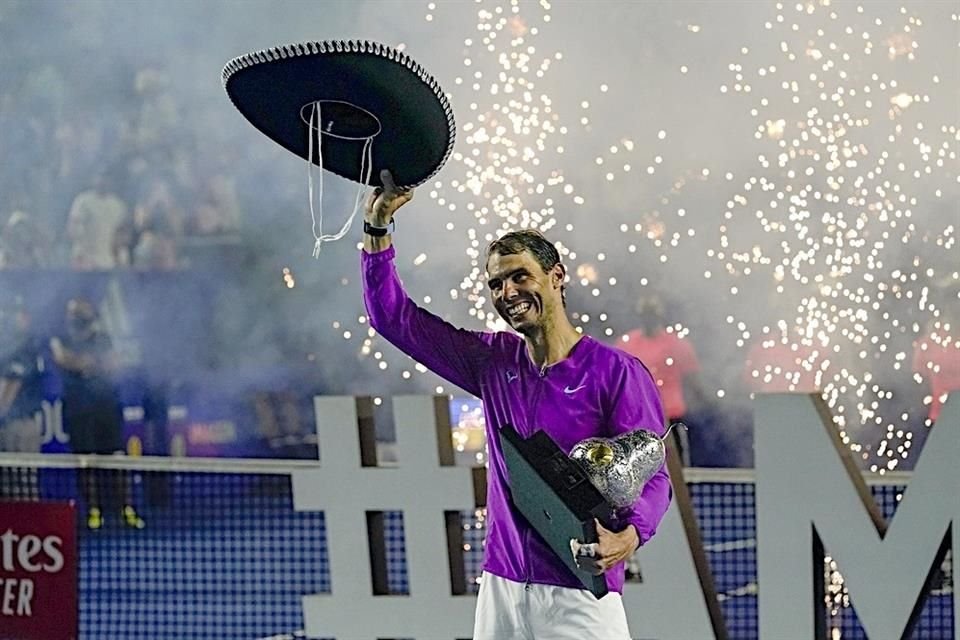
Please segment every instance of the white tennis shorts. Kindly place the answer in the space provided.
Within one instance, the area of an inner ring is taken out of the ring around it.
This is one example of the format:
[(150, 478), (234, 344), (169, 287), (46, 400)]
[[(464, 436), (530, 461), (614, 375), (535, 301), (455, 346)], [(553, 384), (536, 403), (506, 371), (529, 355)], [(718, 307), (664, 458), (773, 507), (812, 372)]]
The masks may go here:
[(483, 572), (476, 607), (473, 640), (630, 640), (621, 594), (611, 592), (599, 600), (586, 590), (539, 584), (525, 584), (509, 580)]

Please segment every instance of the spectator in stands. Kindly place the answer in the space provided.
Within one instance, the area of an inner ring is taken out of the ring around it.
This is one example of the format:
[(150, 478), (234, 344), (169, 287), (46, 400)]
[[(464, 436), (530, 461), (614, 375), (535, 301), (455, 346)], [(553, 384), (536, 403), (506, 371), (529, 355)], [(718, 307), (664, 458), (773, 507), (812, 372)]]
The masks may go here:
[(197, 235), (215, 235), (236, 232), (239, 227), (240, 207), (233, 180), (223, 173), (217, 173), (207, 178), (205, 182), (201, 187), (195, 212), (190, 224), (190, 232)]
[(23, 209), (17, 209), (11, 213), (6, 222), (0, 230), (0, 268), (8, 269), (15, 268), (40, 268), (49, 266), (51, 262), (51, 246), (50, 237), (43, 225), (32, 215)]
[(137, 71), (133, 84), (134, 90), (140, 101), (140, 109), (136, 118), (135, 139), (136, 146), (142, 153), (169, 145), (182, 126), (178, 105), (173, 95), (169, 90), (170, 78), (164, 70), (153, 66), (148, 66)]
[(135, 243), (131, 257), (131, 263), (134, 268), (150, 270), (172, 270), (177, 268), (178, 262), (174, 231), (165, 218), (146, 218), (136, 226)]
[(177, 268), (177, 240), (182, 231), (183, 217), (182, 211), (174, 198), (170, 184), (167, 180), (157, 177), (152, 180), (144, 193), (139, 199), (134, 209), (131, 257), (131, 265), (138, 269), (169, 270)]
[(31, 317), (18, 297), (0, 307), (0, 451), (40, 453), (42, 430), (42, 377), (44, 366), (42, 347), (31, 329)]
[(108, 173), (103, 171), (97, 174), (92, 188), (77, 195), (72, 204), (68, 217), (67, 232), (71, 247), (71, 264), (76, 270), (112, 270), (118, 263), (118, 255), (116, 237), (128, 214), (127, 204), (117, 195), (113, 177)]
[[(83, 180), (83, 174), (89, 167), (96, 166), (101, 162), (106, 154), (105, 143), (107, 136), (102, 127), (98, 126), (96, 113), (103, 117), (101, 110), (85, 109), (75, 110), (71, 109), (67, 117), (58, 122), (54, 131), (54, 140), (58, 158), (56, 174), (59, 185), (75, 183), (79, 179)], [(82, 184), (75, 187), (80, 188)]]
[[(676, 332), (666, 326), (664, 308), (660, 297), (653, 294), (639, 298), (636, 308), (640, 325), (626, 334), (624, 341), (619, 344), (622, 350), (640, 359), (653, 375), (661, 394), (665, 416), (668, 422), (686, 422), (689, 409), (687, 399), (688, 394), (697, 407), (707, 406), (707, 399), (699, 376), (700, 364), (691, 341), (679, 337)], [(674, 429), (678, 452), (685, 464), (690, 465), (690, 449), (686, 431), (682, 429)]]
[[(75, 297), (68, 302), (66, 313), (66, 331), (63, 337), (52, 337), (50, 345), (54, 360), (63, 373), (63, 417), (74, 453), (109, 455), (123, 452), (122, 413), (114, 388), (113, 376), (120, 366), (109, 337), (100, 327), (96, 310), (89, 300)], [(80, 486), (88, 505), (87, 525), (92, 531), (103, 527), (103, 507), (112, 501), (105, 495), (103, 484), (89, 468), (80, 471)], [(120, 510), (122, 521), (129, 527), (142, 528), (144, 523), (130, 503), (123, 474), (117, 474), (114, 499), (124, 501)]]

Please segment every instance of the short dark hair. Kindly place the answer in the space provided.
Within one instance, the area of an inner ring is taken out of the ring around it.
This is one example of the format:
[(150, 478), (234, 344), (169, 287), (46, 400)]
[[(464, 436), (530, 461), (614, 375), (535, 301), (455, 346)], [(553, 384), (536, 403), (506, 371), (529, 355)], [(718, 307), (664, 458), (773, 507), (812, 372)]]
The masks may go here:
[[(558, 250), (541, 232), (531, 229), (526, 229), (509, 232), (488, 245), (486, 252), (486, 262), (489, 262), (490, 255), (516, 255), (528, 251), (532, 254), (545, 273), (549, 273), (552, 268), (558, 264), (563, 265)], [(561, 283), (561, 296), (563, 305), (566, 306), (566, 285)]]

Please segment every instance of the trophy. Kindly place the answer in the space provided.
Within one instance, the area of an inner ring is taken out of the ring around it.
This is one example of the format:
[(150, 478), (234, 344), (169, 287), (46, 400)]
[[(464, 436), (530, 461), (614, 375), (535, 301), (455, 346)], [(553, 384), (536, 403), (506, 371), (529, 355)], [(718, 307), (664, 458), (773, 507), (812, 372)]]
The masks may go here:
[(587, 589), (599, 599), (608, 592), (605, 575), (596, 576), (578, 566), (571, 548), (571, 540), (577, 540), (585, 546), (598, 542), (595, 519), (607, 524), (614, 519), (618, 510), (630, 508), (641, 494), (644, 485), (664, 463), (666, 451), (663, 438), (646, 429), (638, 429), (613, 438), (587, 438), (574, 446), (568, 457), (546, 433), (538, 431), (526, 440), (509, 424), (499, 430), (501, 445), (510, 478), (509, 486), (514, 504), (527, 520)]

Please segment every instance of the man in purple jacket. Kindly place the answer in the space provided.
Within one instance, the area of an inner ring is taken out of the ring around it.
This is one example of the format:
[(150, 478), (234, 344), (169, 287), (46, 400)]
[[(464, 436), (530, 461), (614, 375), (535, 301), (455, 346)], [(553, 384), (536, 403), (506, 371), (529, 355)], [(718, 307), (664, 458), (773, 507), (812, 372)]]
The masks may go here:
[(470, 331), (453, 326), (415, 304), (405, 292), (396, 270), (391, 235), (393, 217), (397, 209), (412, 198), (412, 191), (398, 191), (388, 171), (381, 174), (385, 187), (374, 190), (367, 204), (362, 257), (364, 297), (371, 325), (393, 345), (449, 381), (483, 399), (489, 452), (486, 549), (475, 620), (474, 640), (532, 639), (630, 640), (621, 598), (626, 560), (654, 534), (672, 496), (666, 468), (661, 468), (645, 486), (637, 503), (609, 530), (598, 524), (599, 541), (593, 558), (581, 558), (581, 565), (605, 575), (610, 593), (599, 600), (589, 593), (515, 508), (509, 497), (508, 475), (496, 431), (510, 423), (525, 438), (542, 429), (567, 453), (578, 441), (591, 436), (612, 437), (641, 427), (663, 435), (664, 418), (656, 382), (639, 360), (577, 331), (566, 316), (564, 286), (566, 272), (555, 247), (538, 232), (527, 230), (509, 233), (488, 246), (486, 267), (491, 298), (498, 313), (518, 333)]

